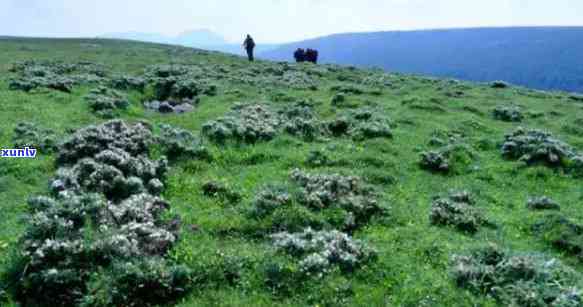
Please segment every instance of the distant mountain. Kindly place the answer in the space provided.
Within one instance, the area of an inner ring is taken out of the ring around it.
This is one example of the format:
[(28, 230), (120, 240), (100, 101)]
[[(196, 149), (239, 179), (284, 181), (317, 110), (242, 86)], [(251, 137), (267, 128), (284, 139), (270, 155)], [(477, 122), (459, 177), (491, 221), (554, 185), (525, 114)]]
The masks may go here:
[(299, 47), (319, 49), (321, 62), (351, 65), (363, 67), (380, 67), (388, 71), (422, 74), (476, 81), (504, 80), (519, 85), (542, 89), (553, 89), (583, 92), (583, 27), (517, 27), (513, 28), (483, 28), (415, 31), (400, 31), (340, 34), (283, 45), (276, 49), (260, 54), (264, 59), (292, 61), (293, 50)]
[(201, 30), (194, 30), (185, 32), (172, 39), (173, 43), (188, 46), (193, 46), (224, 45), (229, 43), (221, 36), (211, 31), (206, 29)]
[[(228, 43), (223, 37), (218, 34), (206, 29), (202, 29), (198, 30), (193, 30), (182, 33), (176, 36), (166, 36), (161, 34), (136, 32), (114, 33), (106, 34), (99, 37), (104, 38), (111, 38), (132, 40), (157, 43), (179, 45), (234, 54), (240, 55), (244, 54), (240, 44), (236, 44)], [(262, 44), (261, 42), (257, 42), (256, 51), (259, 53), (268, 52), (280, 46), (276, 44)]]

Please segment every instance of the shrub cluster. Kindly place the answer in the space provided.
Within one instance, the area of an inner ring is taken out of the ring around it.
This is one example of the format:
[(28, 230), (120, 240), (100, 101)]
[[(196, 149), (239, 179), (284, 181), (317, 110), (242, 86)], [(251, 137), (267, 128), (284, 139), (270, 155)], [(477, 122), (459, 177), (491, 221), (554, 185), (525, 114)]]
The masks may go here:
[[(350, 231), (357, 229), (367, 224), (372, 218), (386, 215), (386, 208), (378, 203), (378, 195), (358, 177), (344, 176), (337, 174), (309, 174), (296, 169), (291, 172), (291, 178), (294, 186), (273, 185), (265, 187), (255, 197), (252, 203), (252, 216), (258, 219), (268, 219), (274, 228), (285, 230), (292, 230), (309, 226), (318, 227), (330, 227)], [(281, 217), (285, 221), (279, 221)]]
[(294, 89), (305, 90), (318, 90), (317, 82), (310, 76), (306, 73), (301, 71), (285, 71), (280, 78), (281, 82), (289, 87)]
[(296, 169), (291, 172), (291, 178), (300, 188), (298, 195), (298, 200), (301, 204), (313, 209), (318, 210), (329, 208), (340, 208), (348, 213), (345, 220), (344, 225), (349, 230), (353, 228), (361, 226), (369, 222), (370, 219), (376, 215), (380, 215), (384, 213), (384, 209), (377, 201), (377, 196), (372, 187), (364, 184), (361, 178), (352, 176), (344, 176), (337, 174), (326, 175), (324, 174), (309, 174)]
[(267, 185), (260, 190), (255, 196), (252, 202), (252, 208), (251, 215), (257, 218), (263, 218), (270, 215), (275, 211), (279, 209), (285, 209), (292, 206), (293, 198), (292, 193), (290, 193), (288, 187), (281, 185)]
[(539, 196), (537, 197), (532, 197), (527, 200), (527, 208), (528, 208), (532, 210), (560, 210), (560, 205), (555, 201), (549, 197), (545, 196)]
[(17, 124), (14, 130), (13, 141), (15, 148), (22, 148), (26, 147), (33, 148), (45, 153), (50, 153), (56, 150), (57, 144), (56, 135), (53, 130), (41, 128), (34, 123), (28, 122), (22, 122)]
[(530, 165), (531, 164), (541, 163), (553, 167), (561, 167), (579, 174), (583, 171), (583, 157), (578, 154), (570, 145), (554, 137), (551, 133), (536, 129), (526, 129), (519, 127), (512, 133), (505, 135), (505, 140), (502, 146), (502, 155), (507, 158), (523, 161)]
[(225, 201), (231, 204), (239, 203), (242, 197), (240, 193), (239, 193), (229, 186), (221, 182), (217, 181), (210, 181), (205, 183), (202, 187), (203, 194), (208, 197), (218, 198), (222, 201)]
[(158, 138), (158, 142), (162, 147), (164, 154), (171, 160), (177, 160), (183, 158), (190, 159), (192, 158), (206, 160), (212, 160), (212, 156), (210, 152), (203, 144), (201, 139), (196, 137), (189, 131), (166, 124), (160, 125), (161, 132)]
[(273, 244), (277, 249), (302, 260), (299, 261), (300, 270), (306, 275), (320, 277), (336, 267), (345, 272), (352, 272), (360, 266), (375, 259), (377, 253), (361, 241), (353, 239), (345, 233), (334, 231), (315, 231), (310, 228), (306, 228), (303, 232), (297, 233), (291, 233), (283, 232), (272, 235)]
[(391, 87), (393, 84), (393, 80), (390, 75), (383, 73), (379, 74), (375, 74), (373, 73), (368, 76), (363, 78), (361, 82), (362, 84), (367, 86), (379, 88), (386, 87)]
[(364, 89), (360, 87), (350, 84), (342, 84), (338, 85), (335, 85), (330, 88), (330, 91), (338, 93), (349, 94), (357, 95), (361, 95), (365, 93)]
[(214, 142), (223, 143), (228, 140), (234, 140), (238, 142), (253, 143), (260, 141), (267, 141), (272, 139), (277, 135), (280, 124), (280, 117), (268, 106), (260, 104), (236, 104), (227, 115), (216, 120), (205, 123), (202, 129), (202, 133)]
[(497, 106), (493, 111), (493, 116), (494, 118), (502, 121), (513, 122), (521, 122), (523, 119), (523, 115), (521, 111), (521, 108), (515, 105), (509, 105), (507, 106)]
[(378, 138), (392, 138), (392, 123), (381, 111), (369, 108), (359, 108), (342, 115), (331, 121), (327, 122), (327, 129), (333, 136), (350, 135), (356, 140), (360, 140)]
[(569, 219), (564, 216), (557, 214), (549, 214), (543, 218), (533, 226), (534, 233), (539, 235), (544, 241), (560, 251), (576, 257), (580, 260), (583, 260), (583, 225), (578, 224)]
[(146, 85), (146, 81), (144, 78), (125, 75), (119, 75), (111, 78), (110, 82), (110, 86), (115, 89), (120, 90), (136, 90), (141, 92), (144, 91)]
[(89, 94), (85, 96), (85, 100), (88, 104), (91, 110), (98, 116), (105, 118), (113, 118), (115, 114), (115, 111), (120, 110), (126, 109), (130, 104), (127, 98), (122, 94), (117, 91), (108, 88), (104, 86), (100, 86), (96, 88), (91, 90)]
[(297, 136), (310, 141), (316, 139), (325, 133), (325, 128), (322, 122), (318, 120), (311, 104), (305, 101), (299, 101), (280, 110), (278, 112), (283, 131), (291, 135)]
[(320, 167), (329, 165), (333, 163), (333, 162), (326, 152), (322, 150), (313, 150), (309, 152), (305, 162), (306, 165), (312, 167)]
[(10, 90), (21, 90), (27, 92), (39, 88), (46, 88), (69, 93), (71, 92), (73, 86), (79, 84), (86, 84), (99, 83), (104, 80), (105, 72), (104, 67), (91, 63), (70, 63), (43, 61), (26, 61), (13, 64), (12, 72), (18, 73), (18, 77), (11, 79), (9, 85)]
[(157, 65), (149, 68), (146, 73), (146, 79), (153, 86), (154, 94), (154, 99), (160, 101), (175, 101), (175, 104), (183, 102), (190, 102), (200, 95), (205, 95), (214, 96), (217, 92), (217, 86), (209, 82), (208, 78), (204, 78), (204, 74), (197, 68), (183, 65)]
[(432, 203), (430, 215), (430, 220), (431, 224), (452, 226), (461, 231), (472, 233), (477, 232), (480, 226), (486, 223), (486, 221), (480, 212), (476, 209), (474, 200), (469, 192), (465, 191), (451, 191), (447, 197), (435, 197)]
[(471, 147), (464, 143), (459, 142), (459, 143), (448, 144), (436, 150), (425, 151), (421, 153), (421, 159), (419, 163), (421, 168), (432, 171), (449, 174), (458, 174), (466, 170), (471, 163), (475, 155)]
[(204, 124), (202, 130), (203, 134), (214, 142), (222, 144), (229, 140), (244, 143), (254, 143), (262, 141), (268, 141), (274, 138), (281, 133), (285, 133), (311, 141), (327, 133), (326, 125), (317, 118), (310, 103), (302, 100), (291, 105), (288, 105), (281, 108), (277, 108), (264, 104), (237, 104), (224, 116), (216, 120), (210, 121)]
[(19, 90), (23, 91), (28, 92), (34, 89), (41, 88), (46, 88), (64, 92), (70, 93), (74, 84), (73, 80), (69, 78), (55, 75), (56, 76), (44, 77), (35, 77), (37, 76), (19, 78), (10, 80), (9, 89), (14, 90)]
[(576, 271), (564, 265), (557, 259), (549, 259), (539, 254), (515, 254), (504, 251), (494, 245), (476, 250), (467, 255), (454, 255), (453, 260), (453, 266), (452, 271), (456, 284), (460, 287), (468, 289), (476, 293), (491, 295), (501, 304), (507, 306), (579, 306), (583, 305), (583, 300), (579, 289), (581, 277)]
[(21, 241), (24, 252), (22, 262), (27, 266), (17, 288), (18, 297), (28, 304), (63, 306), (87, 304), (118, 305), (134, 306), (155, 304), (182, 294), (188, 285), (189, 277), (187, 268), (170, 263), (163, 257), (177, 239), (179, 219), (168, 221), (164, 216), (170, 205), (158, 196), (164, 187), (163, 182), (167, 167), (165, 158), (155, 161), (149, 159), (149, 146), (154, 140), (148, 125), (140, 123), (131, 125), (121, 121), (111, 121), (98, 126), (90, 126), (80, 130), (63, 142), (59, 149), (57, 161), (58, 167), (57, 174), (51, 183), (52, 197), (42, 196), (30, 198), (31, 221)]
[(504, 81), (500, 81), (494, 81), (490, 83), (491, 88), (502, 89), (507, 88), (511, 85), (510, 84)]

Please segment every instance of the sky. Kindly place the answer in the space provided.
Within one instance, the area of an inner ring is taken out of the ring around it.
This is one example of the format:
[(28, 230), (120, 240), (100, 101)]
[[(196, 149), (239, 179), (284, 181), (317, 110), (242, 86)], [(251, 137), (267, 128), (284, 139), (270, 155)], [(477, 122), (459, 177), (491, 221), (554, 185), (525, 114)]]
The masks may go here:
[(0, 35), (58, 37), (94, 37), (109, 33), (130, 32), (130, 31), (176, 35), (182, 32), (195, 29), (209, 29), (225, 37), (230, 42), (240, 42), (246, 33), (251, 33), (257, 42), (276, 43), (295, 41), (336, 33), (375, 31), (496, 26), (572, 25), (583, 26), (583, 0), (577, 0), (208, 0), (204, 1), (198, 0), (0, 0)]

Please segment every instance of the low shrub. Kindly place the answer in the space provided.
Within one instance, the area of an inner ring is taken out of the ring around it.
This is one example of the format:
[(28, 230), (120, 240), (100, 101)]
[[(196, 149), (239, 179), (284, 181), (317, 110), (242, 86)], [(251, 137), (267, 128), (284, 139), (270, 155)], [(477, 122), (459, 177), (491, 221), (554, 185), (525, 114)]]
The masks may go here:
[(346, 96), (342, 93), (338, 93), (334, 95), (331, 101), (331, 105), (335, 107), (342, 107), (346, 101)]
[(46, 88), (69, 93), (71, 92), (74, 85), (81, 84), (94, 84), (103, 82), (106, 73), (104, 67), (91, 63), (68, 63), (52, 61), (27, 61), (14, 64), (11, 70), (19, 75), (15, 78), (11, 79), (8, 86), (12, 90), (20, 90), (28, 92), (38, 88)]
[(242, 197), (240, 193), (239, 193), (229, 186), (221, 182), (215, 181), (210, 181), (205, 183), (202, 187), (203, 194), (208, 197), (217, 198), (228, 203), (233, 204), (239, 203)]
[(330, 165), (332, 162), (329, 156), (324, 151), (320, 150), (313, 150), (311, 151), (310, 151), (305, 161), (305, 165), (312, 167), (320, 167)]
[(290, 206), (293, 200), (292, 196), (287, 187), (283, 186), (273, 185), (269, 185), (262, 188), (255, 196), (252, 202), (252, 215), (258, 218), (262, 218), (271, 214), (279, 208), (284, 208)]
[(64, 92), (66, 93), (70, 93), (75, 82), (69, 78), (55, 75), (56, 76), (44, 77), (35, 77), (19, 78), (10, 80), (9, 85), (9, 90), (20, 90), (25, 92), (29, 92), (35, 89), (40, 88), (46, 88)]
[(161, 132), (157, 139), (163, 150), (163, 153), (172, 161), (185, 158), (186, 159), (200, 159), (209, 161), (212, 160), (212, 156), (209, 150), (202, 144), (202, 140), (196, 137), (189, 131), (166, 124), (160, 124)]
[(577, 175), (581, 175), (583, 171), (583, 157), (578, 154), (570, 145), (554, 137), (551, 133), (536, 129), (526, 129), (519, 127), (512, 133), (505, 135), (505, 140), (502, 146), (502, 155), (507, 158), (523, 161), (529, 165), (540, 163), (552, 167), (561, 167), (572, 172)]
[(305, 274), (309, 276), (321, 277), (335, 267), (339, 267), (342, 272), (352, 272), (362, 265), (375, 259), (376, 255), (375, 251), (362, 242), (351, 238), (347, 234), (336, 231), (315, 231), (309, 228), (300, 233), (290, 233), (284, 232), (275, 234), (271, 236), (274, 246), (279, 250), (299, 259), (299, 266), (301, 271)]
[(71, 136), (65, 139), (58, 152), (57, 161), (60, 164), (73, 164), (86, 157), (90, 158), (105, 150), (121, 149), (131, 155), (136, 156), (146, 154), (154, 141), (150, 126), (146, 123), (139, 123), (132, 125), (120, 120), (113, 120), (100, 125), (92, 125), (78, 131)]
[(80, 305), (85, 306), (157, 306), (175, 301), (190, 289), (192, 271), (187, 266), (173, 265), (160, 258), (154, 258), (128, 262), (117, 262), (112, 265), (111, 273), (91, 281), (88, 295), (81, 300)]
[(120, 90), (136, 90), (142, 92), (144, 91), (146, 85), (146, 81), (144, 78), (125, 75), (119, 75), (111, 78), (110, 82), (110, 86), (115, 89)]
[(478, 231), (480, 226), (486, 223), (485, 219), (475, 206), (475, 203), (470, 193), (466, 191), (451, 191), (447, 197), (435, 197), (432, 203), (430, 215), (430, 220), (431, 224), (435, 225), (452, 226), (461, 231), (464, 231), (470, 233), (474, 233)]
[(356, 140), (361, 140), (379, 138), (392, 138), (392, 123), (389, 118), (383, 115), (382, 111), (365, 107), (348, 112), (333, 120), (326, 123), (328, 131), (334, 136), (349, 135)]
[(376, 194), (371, 187), (363, 183), (362, 179), (358, 177), (344, 176), (337, 174), (328, 175), (322, 174), (309, 174), (296, 169), (291, 172), (291, 178), (300, 188), (297, 195), (299, 203), (314, 210), (320, 210), (328, 208), (338, 208), (348, 213), (344, 222), (344, 227), (349, 230), (362, 226), (367, 223), (376, 215), (383, 215), (386, 209), (378, 203)]
[(238, 142), (249, 143), (254, 143), (260, 141), (267, 141), (273, 139), (277, 134), (280, 123), (279, 116), (267, 106), (260, 104), (237, 104), (227, 115), (216, 120), (205, 123), (202, 129), (202, 133), (214, 142), (223, 143), (228, 140), (234, 140)]
[(516, 254), (501, 250), (496, 246), (488, 246), (488, 247), (476, 250), (467, 255), (454, 255), (453, 262), (452, 274), (458, 287), (469, 289), (477, 294), (484, 294), (492, 296), (502, 305), (510, 306), (580, 306), (583, 302), (579, 289), (581, 276), (574, 270), (564, 265), (557, 259), (550, 259), (538, 254)]
[(504, 81), (495, 81), (490, 84), (490, 86), (493, 88), (498, 89), (502, 89), (510, 87), (510, 84)]
[(493, 111), (493, 116), (494, 118), (502, 121), (513, 122), (520, 122), (523, 120), (523, 116), (520, 107), (519, 107), (515, 105), (509, 105), (507, 106), (497, 106)]
[(341, 85), (335, 85), (330, 88), (330, 91), (347, 94), (361, 95), (365, 93), (365, 91), (361, 88), (353, 85), (347, 84), (343, 84)]
[(580, 260), (583, 260), (583, 225), (577, 224), (567, 217), (557, 214), (551, 214), (544, 217), (533, 226), (534, 233), (538, 235), (544, 241), (556, 249), (567, 254), (575, 256)]
[(532, 197), (528, 199), (527, 204), (527, 208), (531, 209), (532, 210), (560, 210), (560, 208), (559, 204), (552, 199), (546, 196), (541, 196), (537, 197)]
[(291, 178), (294, 185), (269, 185), (260, 190), (252, 201), (250, 215), (266, 231), (295, 231), (306, 227), (342, 229), (346, 231), (353, 231), (367, 224), (375, 217), (382, 217), (386, 215), (388, 208), (378, 203), (378, 196), (371, 187), (364, 184), (360, 178), (343, 176), (337, 174), (327, 175), (322, 174), (314, 175), (302, 172), (297, 169), (291, 173)]
[(23, 148), (25, 147), (34, 148), (44, 153), (53, 153), (57, 148), (57, 137), (53, 130), (42, 128), (33, 123), (27, 122), (22, 122), (17, 124), (14, 130), (13, 141), (15, 148)]
[(469, 145), (462, 143), (458, 143), (456, 144), (450, 144), (442, 147), (436, 150), (431, 150), (422, 152), (419, 164), (421, 168), (435, 172), (450, 174), (458, 174), (462, 173), (468, 169), (474, 158), (475, 154)]
[(111, 118), (115, 116), (115, 111), (120, 110), (126, 109), (130, 104), (127, 97), (116, 91), (103, 86), (101, 86), (92, 90), (91, 90), (89, 94), (84, 97), (85, 101), (89, 104), (90, 109), (97, 115), (104, 118)]
[(290, 106), (287, 106), (278, 112), (283, 129), (287, 133), (291, 135), (303, 138), (304, 140), (311, 141), (316, 139), (326, 133), (323, 125), (317, 118), (313, 110), (313, 106), (310, 102), (300, 101)]

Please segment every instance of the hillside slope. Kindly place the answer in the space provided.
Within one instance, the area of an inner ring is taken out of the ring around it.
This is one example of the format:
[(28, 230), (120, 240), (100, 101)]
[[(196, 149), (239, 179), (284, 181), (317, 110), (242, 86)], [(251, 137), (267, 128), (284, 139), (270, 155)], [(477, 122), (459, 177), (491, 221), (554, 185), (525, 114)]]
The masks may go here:
[[(216, 51), (238, 55), (244, 55), (245, 52), (240, 43), (230, 43), (218, 34), (206, 29), (197, 30), (187, 31), (176, 36), (170, 36), (154, 33), (124, 32), (126, 33), (111, 33), (100, 36), (100, 38), (121, 39), (155, 43), (169, 44)], [(278, 44), (267, 44), (259, 43), (256, 47), (256, 52), (259, 53), (271, 51), (279, 46)], [(243, 37), (240, 42), (243, 43)]]
[(35, 159), (0, 158), (0, 302), (1, 306), (34, 305), (127, 306), (135, 305), (222, 306), (580, 306), (583, 268), (581, 261), (581, 190), (583, 135), (583, 97), (559, 92), (544, 92), (497, 83), (474, 83), (328, 65), (301, 65), (260, 61), (251, 64), (243, 58), (181, 47), (111, 40), (1, 39), (0, 44), (0, 143), (2, 148), (33, 146), (40, 151)]
[(364, 67), (380, 67), (390, 72), (410, 73), (455, 78), (473, 81), (486, 81), (503, 80), (515, 84), (535, 88), (583, 92), (583, 60), (580, 55), (583, 51), (583, 44), (580, 39), (583, 35), (583, 27), (533, 27), (531, 28), (488, 28), (357, 33), (340, 34), (284, 45), (277, 49), (261, 54), (266, 59), (291, 61), (294, 50), (299, 47), (319, 49), (323, 62)]

